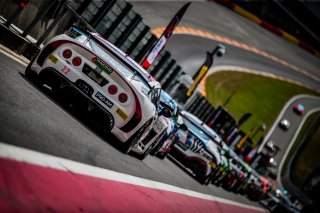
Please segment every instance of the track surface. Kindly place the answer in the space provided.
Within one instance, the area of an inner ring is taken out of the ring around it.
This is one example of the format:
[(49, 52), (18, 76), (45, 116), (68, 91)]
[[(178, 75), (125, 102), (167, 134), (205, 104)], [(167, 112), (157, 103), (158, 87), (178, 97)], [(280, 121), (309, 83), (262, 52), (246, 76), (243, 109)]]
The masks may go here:
[[(211, 2), (192, 2), (184, 17), (179, 25), (208, 32), (249, 45), (286, 61), (291, 65), (297, 66), (307, 71), (311, 74), (319, 78), (320, 76), (320, 60), (302, 49), (262, 28), (221, 5)], [(231, 45), (224, 44), (227, 48), (225, 56), (221, 58), (216, 58), (214, 65), (230, 65), (270, 73), (295, 81), (300, 82), (305, 85), (320, 90), (320, 82), (288, 67), (267, 58)], [(185, 72), (191, 75), (195, 73), (204, 61), (206, 51), (212, 51), (218, 42), (198, 36), (183, 34), (174, 34), (168, 43), (166, 48), (182, 67)], [(281, 148), (275, 158), (279, 165), (286, 150), (294, 136), (304, 116), (298, 116), (292, 110), (293, 103), (302, 103), (306, 109), (306, 113), (311, 110), (320, 106), (320, 100), (306, 97), (300, 99), (289, 105), (283, 114), (279, 117), (271, 134), (269, 139)], [(134, 9), (138, 12), (143, 15), (145, 23), (149, 25), (153, 29), (166, 26), (174, 14), (185, 3), (181, 2), (137, 2), (133, 1)], [(288, 119), (291, 125), (288, 131), (284, 131), (277, 126), (278, 122), (282, 117)]]
[[(300, 48), (285, 40), (269, 32), (238, 14), (218, 4), (211, 2), (192, 2), (179, 25), (208, 32), (241, 42), (282, 59), (293, 65), (297, 66), (306, 70), (311, 74), (320, 77), (320, 60)], [(257, 55), (234, 46), (227, 45), (226, 55), (222, 58), (217, 59), (215, 65), (234, 65), (257, 70), (273, 73), (290, 79), (299, 81), (305, 84), (318, 89), (320, 88), (320, 83), (291, 69), (266, 58)], [(188, 35), (174, 34), (165, 47), (169, 50), (173, 57), (186, 73), (193, 74), (205, 60), (205, 52), (213, 50), (217, 42), (204, 38)], [(145, 23), (153, 29), (166, 26), (176, 12), (185, 2), (169, 2), (157, 1), (153, 2), (137, 1), (132, 1), (133, 9), (142, 15)]]
[(0, 135), (0, 141), (6, 143), (18, 146), (91, 165), (143, 178), (173, 185), (179, 187), (236, 201), (246, 204), (257, 206), (257, 204), (252, 202), (241, 196), (229, 193), (212, 185), (208, 187), (200, 184), (170, 161), (166, 159), (163, 161), (154, 157), (148, 157), (142, 162), (131, 156), (122, 154), (117, 148), (115, 139), (109, 136), (97, 134), (70, 114), (44, 93), (25, 79), (23, 74), (25, 67), (21, 65), (4, 55), (0, 53), (0, 124), (1, 128)]
[[(24, 78), (24, 67), (0, 53), (0, 141), (6, 143), (19, 146), (68, 159), (103, 168), (169, 184), (202, 193), (209, 194), (255, 206), (258, 205), (243, 197), (229, 193), (214, 186), (203, 186), (198, 183), (189, 175), (168, 160), (162, 161), (153, 157), (148, 157), (142, 162), (133, 157), (122, 154), (117, 148), (115, 138), (97, 133), (76, 118)], [(319, 76), (318, 67), (320, 67), (319, 61), (312, 56), (302, 50), (249, 22), (240, 16), (214, 3), (198, 3), (194, 1), (181, 24), (187, 26), (205, 30), (235, 39), (254, 46), (302, 67)], [(227, 55), (216, 63), (218, 64), (229, 65), (237, 65), (278, 74), (304, 83), (310, 86), (319, 88), (319, 83), (311, 79), (272, 61), (234, 47), (228, 46)], [(174, 35), (167, 47), (184, 70), (191, 74), (197, 69), (204, 59), (205, 51), (211, 51), (215, 45), (215, 41), (186, 35)], [(181, 6), (181, 2), (132, 2), (138, 12), (138, 5), (143, 12), (139, 12), (145, 17), (145, 22), (153, 28), (165, 26), (177, 9)]]
[(0, 201), (0, 209), (4, 212), (121, 212), (214, 212), (225, 213), (244, 212), (251, 213), (266, 212), (266, 210), (241, 203), (219, 198), (211, 195), (203, 194), (162, 183), (139, 178), (129, 175), (95, 167), (29, 150), (1, 143), (0, 144), (0, 188), (1, 192)]
[[(283, 161), (287, 150), (289, 148), (293, 145), (294, 140), (297, 133), (301, 127), (300, 125), (306, 117), (310, 115), (310, 112), (320, 111), (320, 98), (318, 97), (306, 95), (306, 96), (302, 95), (292, 99), (287, 103), (283, 110), (279, 115), (271, 129), (271, 134), (266, 137), (265, 143), (269, 141), (273, 141), (275, 145), (277, 145), (280, 149), (274, 157), (274, 158), (278, 165), (276, 168), (272, 169), (273, 172), (279, 176), (280, 172), (282, 172), (278, 170), (283, 168), (279, 168), (281, 161)], [(293, 111), (293, 106), (299, 103), (303, 103), (304, 107), (305, 107), (305, 111), (303, 115), (299, 115)], [(279, 122), (283, 119), (287, 119), (290, 123), (289, 129), (285, 130), (280, 127)]]

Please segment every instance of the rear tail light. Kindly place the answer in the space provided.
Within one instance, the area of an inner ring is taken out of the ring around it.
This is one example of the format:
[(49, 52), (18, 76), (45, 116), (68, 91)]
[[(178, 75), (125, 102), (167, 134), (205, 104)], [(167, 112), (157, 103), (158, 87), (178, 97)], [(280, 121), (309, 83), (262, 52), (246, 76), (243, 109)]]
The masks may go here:
[(118, 98), (119, 102), (121, 103), (125, 103), (127, 101), (128, 97), (125, 93), (121, 93)]
[(41, 52), (37, 59), (37, 63), (41, 66), (45, 63), (44, 62), (51, 53), (60, 46), (66, 43), (70, 43), (70, 41), (66, 40), (57, 40), (59, 41), (55, 41), (47, 45)]
[(72, 51), (69, 49), (65, 49), (63, 52), (63, 57), (67, 59), (69, 59), (72, 55)]
[[(139, 124), (142, 118), (142, 111), (140, 103), (136, 94), (134, 93), (133, 93), (135, 101), (135, 110), (136, 110), (134, 114), (130, 120), (122, 127), (120, 129), (125, 132), (129, 132)], [(153, 119), (152, 117), (145, 125), (149, 126)]]
[(72, 60), (72, 64), (75, 66), (79, 66), (80, 65), (82, 61), (80, 57), (74, 57)]
[(117, 87), (114, 85), (112, 85), (108, 87), (108, 90), (109, 94), (113, 95), (117, 93)]

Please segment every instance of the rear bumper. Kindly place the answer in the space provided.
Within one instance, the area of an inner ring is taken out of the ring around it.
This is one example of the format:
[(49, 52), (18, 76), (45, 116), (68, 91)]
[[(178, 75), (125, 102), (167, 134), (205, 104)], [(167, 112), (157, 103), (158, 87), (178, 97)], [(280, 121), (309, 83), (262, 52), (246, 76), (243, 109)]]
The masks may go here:
[(176, 143), (170, 151), (170, 155), (173, 157), (185, 166), (192, 170), (195, 173), (201, 173), (205, 176), (209, 175), (210, 171), (210, 167), (211, 168), (209, 164), (201, 158), (197, 157), (198, 156), (192, 155), (192, 156), (187, 154), (183, 151), (181, 149)]
[[(65, 101), (72, 105), (77, 109), (87, 112), (92, 120), (100, 126), (106, 131), (110, 132), (114, 126), (114, 119), (111, 113), (106, 110), (98, 103), (90, 97), (90, 90), (94, 91), (93, 90), (90, 85), (88, 85), (85, 81), (79, 80), (74, 83), (70, 81), (57, 71), (53, 68), (44, 68), (39, 74), (39, 80), (43, 83), (49, 86), (56, 92), (65, 99)], [(86, 90), (87, 94), (83, 91)]]

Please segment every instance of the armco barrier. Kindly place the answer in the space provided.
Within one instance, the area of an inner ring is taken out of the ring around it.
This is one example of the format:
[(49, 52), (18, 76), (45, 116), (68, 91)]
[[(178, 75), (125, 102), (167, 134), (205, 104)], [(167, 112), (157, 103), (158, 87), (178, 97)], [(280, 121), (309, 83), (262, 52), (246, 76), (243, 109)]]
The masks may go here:
[(320, 52), (308, 44), (292, 35), (286, 32), (281, 29), (276, 27), (269, 23), (263, 20), (262, 20), (253, 14), (240, 7), (234, 3), (229, 0), (210, 0), (216, 2), (223, 5), (232, 10), (245, 17), (251, 21), (257, 24), (271, 32), (298, 46), (310, 53), (314, 55), (318, 58), (320, 58)]

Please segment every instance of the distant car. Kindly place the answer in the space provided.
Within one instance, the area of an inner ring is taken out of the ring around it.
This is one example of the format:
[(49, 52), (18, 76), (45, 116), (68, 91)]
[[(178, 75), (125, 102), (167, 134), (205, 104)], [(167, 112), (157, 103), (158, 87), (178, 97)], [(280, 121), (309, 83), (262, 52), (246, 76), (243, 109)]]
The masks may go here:
[(226, 177), (221, 184), (221, 186), (225, 189), (229, 191), (232, 191), (236, 189), (238, 185), (240, 185), (245, 176), (244, 171), (243, 173), (242, 168), (239, 164), (235, 159), (230, 159), (229, 162), (230, 171), (228, 173)]
[(278, 164), (272, 156), (269, 161), (269, 166), (274, 167), (276, 168), (278, 165)]
[(299, 115), (303, 115), (305, 110), (304, 106), (302, 104), (298, 103), (299, 104), (294, 104), (293, 107), (293, 111), (297, 113)]
[(275, 145), (273, 141), (272, 142), (271, 140), (267, 142), (265, 146), (265, 147), (268, 152), (272, 157), (275, 156), (280, 149), (279, 147)]
[(230, 168), (229, 167), (229, 160), (223, 155), (221, 155), (221, 163), (217, 170), (216, 169), (212, 175), (211, 182), (211, 184), (220, 185), (229, 172)]
[(203, 127), (205, 124), (202, 125), (190, 119), (190, 116), (186, 116), (186, 112), (184, 111), (179, 114), (183, 120), (183, 123), (187, 126), (188, 130), (187, 132), (179, 130), (178, 132), (180, 135), (179, 140), (174, 144), (172, 150), (171, 148), (170, 154), (175, 160), (179, 162), (187, 168), (191, 170), (199, 181), (204, 185), (211, 176), (212, 172), (221, 164), (219, 149), (218, 151), (218, 145), (211, 139), (211, 135), (209, 135)]
[(186, 111), (181, 111), (181, 114), (193, 123), (197, 125), (202, 128), (202, 132), (203, 130), (210, 138), (214, 143), (221, 147), (223, 147), (223, 143), (225, 145), (223, 142), (221, 137), (211, 128), (202, 121), (199, 118), (192, 114)]
[(172, 117), (167, 119), (168, 123), (168, 127), (165, 132), (157, 146), (152, 150), (150, 154), (156, 155), (161, 159), (162, 159), (166, 158), (174, 143), (179, 139), (179, 135), (178, 130), (185, 131), (187, 131), (187, 128), (183, 123), (182, 119), (178, 119), (179, 113), (179, 109), (177, 104), (172, 98), (170, 95), (163, 91), (161, 91), (160, 102), (160, 106), (170, 108), (172, 111)]
[(290, 122), (286, 119), (282, 119), (279, 124), (279, 127), (283, 129), (284, 130), (288, 130), (290, 126)]
[[(137, 157), (141, 160), (145, 159), (151, 152), (159, 143), (160, 142), (162, 137), (166, 134), (167, 130), (170, 126), (170, 119), (169, 119), (172, 115), (172, 109), (170, 106), (166, 105), (160, 105), (160, 100), (156, 105), (158, 113), (158, 115), (157, 119), (153, 125), (152, 126), (151, 131), (147, 134), (142, 136), (142, 140), (139, 141), (132, 149), (132, 151), (136, 153), (138, 155)], [(158, 94), (160, 97), (161, 91), (162, 90), (158, 90)], [(152, 78), (154, 82), (156, 80)], [(162, 113), (165, 112), (167, 113)]]

